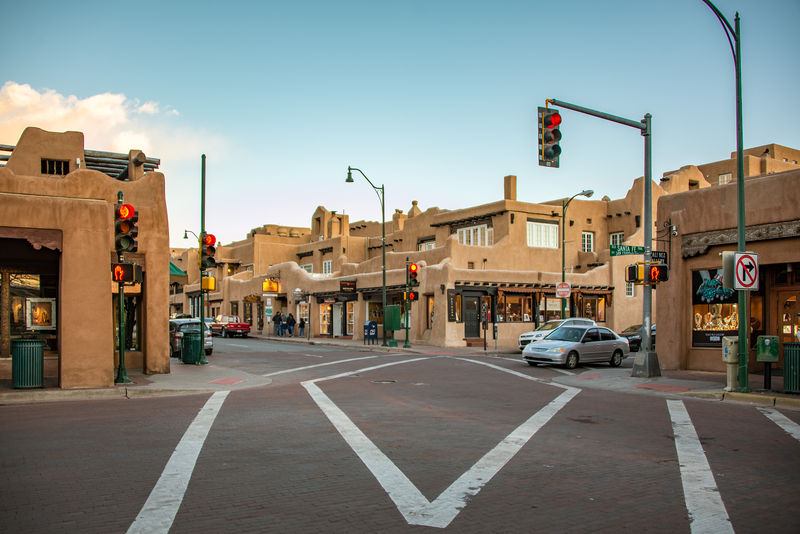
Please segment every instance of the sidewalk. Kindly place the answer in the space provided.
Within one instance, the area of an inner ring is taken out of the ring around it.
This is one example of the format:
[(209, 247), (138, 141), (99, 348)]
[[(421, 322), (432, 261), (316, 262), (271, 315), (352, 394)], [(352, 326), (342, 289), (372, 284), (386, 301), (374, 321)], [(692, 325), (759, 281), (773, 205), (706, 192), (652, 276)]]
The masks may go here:
[[(627, 393), (692, 397), (716, 400), (742, 402), (800, 410), (800, 395), (783, 393), (783, 376), (772, 374), (772, 391), (763, 391), (764, 379), (762, 375), (749, 374), (748, 384), (753, 391), (748, 393), (725, 392), (725, 373), (686, 371), (662, 371), (662, 377), (636, 378), (630, 376), (633, 357), (628, 357), (619, 368), (598, 365), (568, 373), (558, 367), (552, 382), (582, 388), (600, 389)], [(135, 370), (127, 371), (132, 383), (97, 389), (65, 390), (58, 388), (52, 380), (47, 380), (43, 389), (13, 389), (10, 380), (0, 380), (0, 405), (60, 401), (192, 394), (225, 390), (231, 391), (268, 385), (272, 382), (270, 378), (219, 365), (209, 356), (209, 365), (187, 365), (176, 359), (171, 359), (171, 373), (147, 375)], [(252, 334), (252, 338), (288, 343), (334, 346), (348, 349), (382, 352), (512, 359), (520, 359), (520, 352), (506, 348), (495, 352), (491, 342), (485, 351), (480, 347), (437, 347), (414, 344), (411, 348), (402, 348), (403, 340), (398, 340), (398, 347), (384, 347), (380, 344), (365, 344), (361, 341), (324, 338), (277, 337)]]

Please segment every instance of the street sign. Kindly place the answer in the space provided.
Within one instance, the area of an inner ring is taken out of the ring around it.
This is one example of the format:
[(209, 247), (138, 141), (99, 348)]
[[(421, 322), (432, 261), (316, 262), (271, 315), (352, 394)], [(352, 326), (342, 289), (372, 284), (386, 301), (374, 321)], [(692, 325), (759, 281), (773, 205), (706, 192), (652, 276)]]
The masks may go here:
[(749, 251), (744, 253), (736, 253), (734, 256), (734, 289), (741, 290), (758, 290), (759, 267), (758, 264), (758, 255)]
[(639, 254), (645, 254), (645, 246), (619, 245), (610, 245), (610, 256), (634, 255)]
[(566, 298), (570, 297), (571, 291), (571, 287), (570, 283), (566, 282), (559, 282), (556, 286), (556, 296), (559, 298)]
[(667, 263), (667, 252), (665, 251), (660, 251), (654, 250), (652, 251), (651, 252), (651, 259), (656, 262), (661, 263)]

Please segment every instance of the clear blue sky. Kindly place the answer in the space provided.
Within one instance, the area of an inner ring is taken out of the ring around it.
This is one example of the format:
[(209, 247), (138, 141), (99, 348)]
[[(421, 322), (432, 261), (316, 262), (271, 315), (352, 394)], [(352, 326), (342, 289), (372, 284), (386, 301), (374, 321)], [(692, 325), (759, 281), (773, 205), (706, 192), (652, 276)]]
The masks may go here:
[[(565, 110), (560, 170), (537, 166), (535, 109), (551, 97), (637, 120), (653, 114), (653, 178), (678, 167), (726, 159), (735, 148), (734, 68), (729, 44), (717, 19), (701, 0), (658, 2), (633, 0), (349, 2), (157, 2), (123, 4), (104, 2), (28, 2), (15, 4), (1, 31), (0, 143), (16, 144), (23, 125), (41, 125), (53, 130), (87, 130), (87, 148), (122, 151), (137, 147), (160, 159), (166, 176), (171, 245), (184, 247), (183, 229), (199, 230), (200, 155), (207, 154), (206, 229), (225, 243), (244, 238), (249, 229), (268, 223), (307, 227), (317, 205), (349, 214), (352, 220), (380, 220), (380, 207), (374, 192), (360, 176), (355, 184), (344, 184), (348, 164), (362, 169), (375, 184), (386, 184), (387, 217), (418, 199), (420, 207), (455, 209), (502, 199), (502, 176), (517, 174), (519, 200), (547, 201), (593, 187), (597, 197), (622, 198), (635, 178), (643, 175), (643, 139), (637, 130)], [(742, 19), (745, 148), (774, 142), (800, 149), (800, 72), (798, 68), (800, 4), (797, 0), (716, 0), (716, 5), (731, 22), (737, 9)]]

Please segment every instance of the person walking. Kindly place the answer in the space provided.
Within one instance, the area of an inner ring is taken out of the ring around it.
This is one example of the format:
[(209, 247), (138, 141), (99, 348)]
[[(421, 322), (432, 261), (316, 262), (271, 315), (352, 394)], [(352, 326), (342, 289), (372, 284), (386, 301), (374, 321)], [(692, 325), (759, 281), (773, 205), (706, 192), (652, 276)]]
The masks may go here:
[(296, 323), (296, 321), (292, 313), (289, 313), (289, 314), (286, 320), (286, 325), (287, 333), (289, 337), (294, 337), (294, 327)]
[(274, 325), (273, 336), (281, 336), (281, 327), (282, 319), (280, 309), (272, 316), (272, 321)]
[(306, 324), (305, 322), (305, 318), (303, 317), (302, 316), (298, 324), (299, 333), (299, 337), (305, 337), (305, 333), (304, 332)]

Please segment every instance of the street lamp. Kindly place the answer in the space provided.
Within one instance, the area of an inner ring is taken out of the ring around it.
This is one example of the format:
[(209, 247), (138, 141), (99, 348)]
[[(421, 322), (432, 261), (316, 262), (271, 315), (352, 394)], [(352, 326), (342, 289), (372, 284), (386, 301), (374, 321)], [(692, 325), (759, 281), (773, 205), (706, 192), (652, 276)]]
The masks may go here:
[[(714, 13), (722, 25), (730, 46), (734, 61), (735, 77), (736, 111), (737, 167), (737, 251), (746, 252), (745, 201), (743, 147), (742, 88), (741, 45), (741, 33), (739, 12), (735, 13), (733, 26), (710, 0), (702, 0)], [(748, 368), (749, 344), (748, 339), (749, 311), (747, 307), (747, 299), (745, 290), (738, 290), (738, 334), (739, 344), (738, 383), (739, 387), (736, 391), (746, 392), (751, 390), (748, 386)]]
[(353, 183), (352, 171), (358, 171), (367, 181), (377, 194), (380, 201), (382, 214), (382, 303), (383, 325), (383, 341), (382, 346), (388, 346), (387, 339), (385, 319), (386, 303), (386, 249), (385, 226), (385, 191), (383, 183), (380, 187), (376, 187), (363, 172), (359, 169), (348, 166), (348, 170), (346, 183)]
[[(562, 200), (562, 247), (561, 245), (562, 253), (562, 262), (561, 275), (562, 273), (561, 281), (565, 283), (565, 246), (566, 242), (565, 229), (565, 218), (567, 207), (574, 198), (578, 196), (584, 196), (589, 198), (594, 194), (594, 190), (584, 190), (579, 193), (575, 194), (566, 201)], [(566, 319), (566, 298), (561, 297), (561, 319)]]

